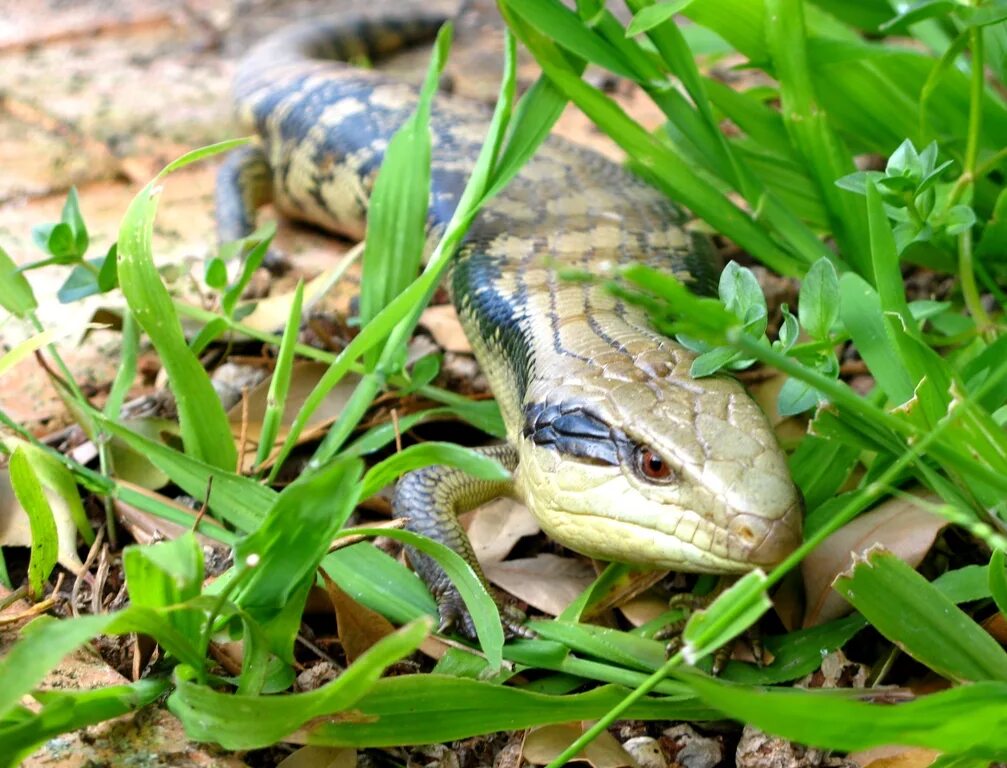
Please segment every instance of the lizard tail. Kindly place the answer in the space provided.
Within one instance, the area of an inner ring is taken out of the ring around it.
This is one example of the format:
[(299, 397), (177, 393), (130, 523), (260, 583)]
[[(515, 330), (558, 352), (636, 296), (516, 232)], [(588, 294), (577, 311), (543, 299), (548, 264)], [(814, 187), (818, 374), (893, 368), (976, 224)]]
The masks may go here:
[(333, 62), (353, 62), (361, 60), (378, 60), (404, 48), (431, 40), (449, 17), (444, 14), (415, 11), (409, 14), (376, 16), (344, 15), (336, 18), (309, 20), (284, 27), (253, 46), (240, 63), (235, 80), (235, 92), (238, 100), (270, 83), (292, 68), (303, 70), (312, 63), (331, 67)]

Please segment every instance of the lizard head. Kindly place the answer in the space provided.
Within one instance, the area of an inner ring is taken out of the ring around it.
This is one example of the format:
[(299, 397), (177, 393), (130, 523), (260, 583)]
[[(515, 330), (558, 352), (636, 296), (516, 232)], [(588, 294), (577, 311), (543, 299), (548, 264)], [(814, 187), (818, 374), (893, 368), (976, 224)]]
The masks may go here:
[(621, 358), (583, 375), (552, 381), (537, 381), (526, 399), (525, 423), (519, 444), (518, 489), (547, 533), (559, 542), (579, 552), (603, 559), (690, 572), (733, 573), (774, 566), (801, 543), (802, 500), (790, 477), (784, 455), (764, 414), (735, 379), (723, 376), (694, 380), (687, 373), (693, 357), (676, 345), (665, 343), (646, 360)]

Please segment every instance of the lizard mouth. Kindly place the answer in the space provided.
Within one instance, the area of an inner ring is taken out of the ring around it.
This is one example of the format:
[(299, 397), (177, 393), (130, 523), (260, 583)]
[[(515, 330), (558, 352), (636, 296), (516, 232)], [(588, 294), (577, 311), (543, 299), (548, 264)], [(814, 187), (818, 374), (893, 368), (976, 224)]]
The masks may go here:
[(575, 513), (559, 510), (549, 510), (544, 514), (536, 512), (540, 524), (549, 536), (575, 551), (591, 557), (642, 566), (652, 569), (663, 569), (700, 573), (743, 573), (763, 564), (750, 559), (750, 546), (728, 530), (707, 528), (703, 533), (711, 535), (712, 547), (668, 533), (643, 524), (590, 513)]

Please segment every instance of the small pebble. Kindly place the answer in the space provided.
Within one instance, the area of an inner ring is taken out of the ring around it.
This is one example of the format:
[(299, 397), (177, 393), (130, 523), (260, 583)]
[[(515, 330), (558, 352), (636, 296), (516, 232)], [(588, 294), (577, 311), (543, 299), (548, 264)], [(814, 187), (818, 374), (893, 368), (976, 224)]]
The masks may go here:
[(712, 768), (720, 763), (723, 758), (723, 747), (719, 740), (703, 736), (687, 725), (683, 724), (664, 730), (663, 737), (674, 743), (675, 753), (674, 760), (685, 768)]
[(625, 751), (632, 756), (640, 768), (668, 768), (668, 762), (657, 740), (647, 736), (640, 736), (629, 739), (622, 745)]

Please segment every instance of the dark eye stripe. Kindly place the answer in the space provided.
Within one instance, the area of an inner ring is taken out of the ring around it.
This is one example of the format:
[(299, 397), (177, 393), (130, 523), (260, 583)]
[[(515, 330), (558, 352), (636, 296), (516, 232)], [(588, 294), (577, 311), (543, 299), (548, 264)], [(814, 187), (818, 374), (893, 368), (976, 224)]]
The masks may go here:
[(523, 435), (536, 444), (559, 451), (564, 454), (610, 465), (619, 465), (626, 456), (632, 455), (634, 446), (624, 433), (611, 427), (595, 414), (579, 404), (566, 403), (557, 405), (532, 404), (526, 407)]

